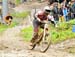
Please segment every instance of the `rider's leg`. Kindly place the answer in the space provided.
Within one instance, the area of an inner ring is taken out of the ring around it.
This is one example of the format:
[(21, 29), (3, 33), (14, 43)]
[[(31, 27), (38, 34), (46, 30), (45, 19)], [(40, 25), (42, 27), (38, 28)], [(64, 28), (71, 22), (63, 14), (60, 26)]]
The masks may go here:
[(33, 22), (34, 31), (33, 36), (31, 40), (31, 43), (33, 43), (37, 40), (38, 36), (39, 26), (37, 21), (35, 19)]
[(34, 32), (33, 36), (31, 40), (31, 44), (32, 42), (33, 44), (38, 37), (38, 33)]

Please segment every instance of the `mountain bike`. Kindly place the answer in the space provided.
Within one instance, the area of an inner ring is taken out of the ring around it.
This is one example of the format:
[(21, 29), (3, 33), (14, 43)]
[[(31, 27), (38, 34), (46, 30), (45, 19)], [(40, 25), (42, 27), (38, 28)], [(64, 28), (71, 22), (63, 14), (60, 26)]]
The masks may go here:
[(40, 35), (36, 36), (39, 38), (33, 43), (33, 47), (30, 49), (33, 50), (36, 46), (38, 43), (40, 47), (40, 51), (44, 53), (45, 52), (47, 51), (51, 43), (51, 34), (47, 35), (46, 32), (46, 28), (47, 28), (49, 23), (46, 23), (45, 22), (44, 27), (43, 31), (38, 33)]

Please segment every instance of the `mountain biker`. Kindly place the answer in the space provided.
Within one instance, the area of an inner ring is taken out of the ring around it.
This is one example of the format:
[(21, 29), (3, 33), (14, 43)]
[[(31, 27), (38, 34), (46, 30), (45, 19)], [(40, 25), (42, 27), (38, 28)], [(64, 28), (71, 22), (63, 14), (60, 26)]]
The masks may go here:
[[(37, 39), (38, 37), (39, 27), (42, 28), (44, 28), (44, 25), (46, 22), (48, 22), (48, 19), (50, 21), (55, 25), (54, 19), (53, 16), (50, 16), (50, 11), (51, 11), (49, 7), (47, 6), (43, 9), (45, 10), (39, 11), (35, 14), (35, 19), (33, 21), (34, 32), (33, 36), (31, 40), (31, 44), (32, 42), (31, 46), (33, 46), (33, 44)], [(46, 30), (48, 33), (48, 28)], [(39, 26), (43, 25), (42, 27)]]

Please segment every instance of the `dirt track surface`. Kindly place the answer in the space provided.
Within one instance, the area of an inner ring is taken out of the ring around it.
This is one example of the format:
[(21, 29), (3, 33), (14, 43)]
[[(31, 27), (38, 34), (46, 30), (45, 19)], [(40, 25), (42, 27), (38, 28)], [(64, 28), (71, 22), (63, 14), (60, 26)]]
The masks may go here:
[(30, 50), (28, 49), (29, 43), (28, 43), (22, 40), (24, 39), (18, 35), (20, 34), (22, 28), (24, 28), (24, 26), (15, 26), (17, 27), (10, 28), (5, 31), (0, 37), (0, 57), (5, 57), (3, 56), (8, 57), (75, 57), (75, 54), (71, 54), (65, 51), (63, 51), (63, 49), (68, 47), (69, 46), (75, 46), (75, 39), (69, 40), (66, 41), (59, 44), (53, 45), (52, 44), (46, 53), (42, 53), (38, 51), (40, 50), (37, 48), (34, 49), (36, 50)]

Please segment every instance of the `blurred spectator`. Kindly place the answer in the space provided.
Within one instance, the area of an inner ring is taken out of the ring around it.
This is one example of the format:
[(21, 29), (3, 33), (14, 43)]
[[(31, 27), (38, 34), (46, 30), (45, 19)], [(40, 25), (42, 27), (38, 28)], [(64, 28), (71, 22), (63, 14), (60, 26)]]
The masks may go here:
[(67, 9), (68, 13), (67, 17), (68, 15), (68, 20), (72, 19), (71, 18), (71, 11), (72, 13), (71, 5), (69, 4), (67, 4)]
[(64, 8), (60, 5), (59, 8), (59, 22), (63, 22), (64, 20), (63, 13), (62, 9)]
[(73, 18), (75, 18), (75, 0), (70, 1), (72, 2), (72, 7), (71, 5), (72, 10)]
[(51, 10), (50, 15), (53, 15), (55, 21), (57, 22), (58, 21), (63, 22), (64, 21), (68, 21), (73, 18), (75, 18), (75, 0), (58, 0), (60, 1), (54, 0), (49, 0), (50, 4), (49, 2), (49, 6)]
[(59, 14), (58, 7), (58, 3), (56, 1), (54, 4), (53, 11), (53, 15), (56, 22), (59, 21), (58, 12)]
[(60, 5), (63, 1), (64, 0), (59, 0)]
[(68, 10), (66, 6), (64, 4), (62, 10), (63, 11), (63, 15), (65, 19), (65, 21), (68, 21)]

